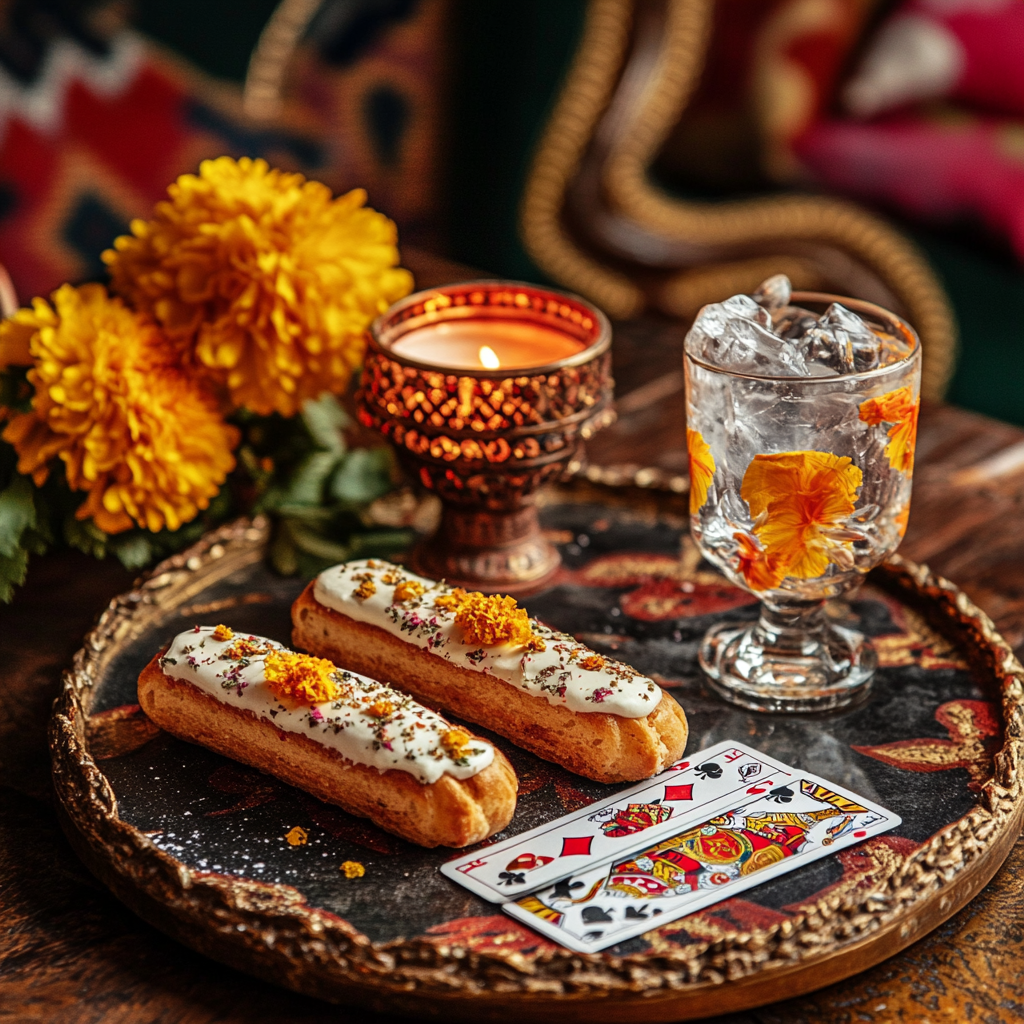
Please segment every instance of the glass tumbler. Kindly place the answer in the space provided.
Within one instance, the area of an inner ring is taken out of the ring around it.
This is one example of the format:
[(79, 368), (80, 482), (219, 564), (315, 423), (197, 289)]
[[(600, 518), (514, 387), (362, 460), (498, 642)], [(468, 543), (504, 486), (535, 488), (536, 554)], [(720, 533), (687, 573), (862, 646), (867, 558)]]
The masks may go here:
[(708, 631), (700, 650), (700, 664), (715, 691), (733, 703), (762, 712), (807, 712), (836, 708), (854, 701), (868, 689), (878, 659), (869, 641), (860, 633), (833, 623), (826, 613), (826, 601), (848, 595), (871, 569), (896, 549), (907, 527), (919, 405), (921, 354), (918, 336), (901, 318), (873, 304), (840, 296), (796, 292), (790, 301), (819, 315), (834, 301), (857, 313), (880, 339), (885, 364), (865, 372), (819, 377), (780, 377), (728, 371), (686, 353), (687, 443), (691, 474), (690, 531), (702, 554), (735, 583), (761, 599), (760, 616), (754, 625), (721, 624)]

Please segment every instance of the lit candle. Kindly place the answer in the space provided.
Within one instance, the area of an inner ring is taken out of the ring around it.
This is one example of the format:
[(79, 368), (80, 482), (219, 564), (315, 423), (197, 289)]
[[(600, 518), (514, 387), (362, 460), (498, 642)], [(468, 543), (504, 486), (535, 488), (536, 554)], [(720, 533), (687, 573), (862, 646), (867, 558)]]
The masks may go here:
[(410, 331), (392, 344), (391, 351), (396, 357), (444, 368), (459, 370), (499, 369), (520, 370), (548, 365), (577, 354), (585, 348), (585, 343), (555, 329), (524, 321), (474, 319), (447, 321), (423, 326)]

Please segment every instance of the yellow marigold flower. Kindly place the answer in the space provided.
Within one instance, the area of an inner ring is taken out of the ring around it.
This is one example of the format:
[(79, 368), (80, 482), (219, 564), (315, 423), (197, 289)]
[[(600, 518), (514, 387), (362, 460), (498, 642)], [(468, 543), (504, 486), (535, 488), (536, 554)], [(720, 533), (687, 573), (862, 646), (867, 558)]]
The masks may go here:
[(334, 700), (340, 695), (341, 688), (334, 676), (336, 669), (331, 661), (313, 656), (284, 651), (272, 651), (267, 654), (264, 664), (264, 677), (275, 697), (282, 702), (289, 701), (299, 704), (314, 705)]
[(914, 402), (912, 388), (902, 387), (875, 398), (865, 400), (859, 407), (859, 419), (871, 426), (886, 423), (893, 424), (886, 434), (891, 440), (884, 450), (892, 468), (909, 475), (913, 469), (920, 401)]
[(747, 502), (755, 522), (754, 531), (775, 573), (782, 573), (780, 578), (813, 579), (823, 574), (831, 560), (829, 552), (838, 542), (828, 537), (828, 531), (840, 526), (854, 511), (857, 491), (862, 483), (862, 472), (849, 458), (815, 450), (755, 456), (746, 470), (741, 487), (741, 495)]
[(532, 645), (534, 650), (544, 650), (543, 640), (534, 635), (527, 611), (518, 606), (514, 598), (465, 591), (461, 588), (454, 588), (450, 593), (437, 597), (434, 606), (455, 612), (455, 622), (463, 629), (464, 642), (488, 646), (506, 644), (517, 647)]
[(360, 601), (364, 601), (376, 593), (376, 586), (372, 578), (367, 577), (362, 580), (357, 588), (353, 592), (353, 596)]
[(31, 412), (12, 414), (2, 437), (18, 451), (18, 470), (41, 485), (48, 476), (51, 458), (61, 457), (69, 487), (89, 494), (76, 514), (81, 520), (91, 516), (100, 529), (113, 534), (137, 524), (153, 531), (178, 528), (207, 506), (235, 464), (231, 451), (238, 439), (238, 431), (224, 422), (211, 396), (174, 365), (174, 355), (155, 323), (131, 311), (98, 284), (63, 286), (51, 295), (52, 305), (40, 298), (0, 325), (0, 365), (30, 362), (28, 379), (34, 389)]
[(366, 193), (358, 189), (334, 199), (326, 185), (270, 168), (264, 160), (220, 158), (202, 162), (198, 175), (182, 175), (168, 190), (169, 199), (157, 204), (152, 221), (134, 220), (131, 235), (119, 237), (105, 254), (115, 289), (153, 316), (176, 341), (187, 359), (226, 388), (232, 404), (263, 414), (295, 415), (305, 400), (344, 389), (364, 352), (364, 331), (373, 318), (412, 289), (412, 276), (399, 266), (395, 224), (365, 205)]
[(588, 671), (599, 671), (604, 668), (606, 661), (602, 656), (595, 654), (590, 654), (581, 659), (578, 663), (579, 667)]
[(223, 624), (219, 624), (215, 628), (212, 635), (214, 640), (221, 641), (233, 640), (234, 636), (233, 630), (229, 627)]
[(442, 736), (441, 741), (443, 748), (451, 759), (457, 761), (468, 755), (468, 746), (472, 738), (470, 734), (461, 728), (456, 727), (449, 730)]
[(709, 447), (700, 432), (688, 428), (686, 437), (690, 471), (690, 513), (696, 515), (706, 502), (709, 488), (716, 470), (716, 463)]
[(362, 863), (354, 861), (345, 861), (340, 866), (339, 870), (345, 874), (346, 878), (351, 879), (359, 878), (364, 876), (366, 872), (365, 866)]

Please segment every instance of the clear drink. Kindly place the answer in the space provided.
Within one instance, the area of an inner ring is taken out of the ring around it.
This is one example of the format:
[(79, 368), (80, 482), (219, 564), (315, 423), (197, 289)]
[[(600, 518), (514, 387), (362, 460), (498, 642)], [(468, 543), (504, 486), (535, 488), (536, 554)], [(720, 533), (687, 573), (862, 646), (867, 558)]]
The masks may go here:
[(753, 298), (736, 297), (699, 318), (688, 338), (685, 358), (692, 535), (706, 558), (762, 600), (761, 619), (752, 627), (719, 626), (709, 632), (701, 651), (701, 664), (716, 690), (737, 704), (768, 711), (820, 710), (848, 703), (868, 687), (877, 660), (867, 640), (858, 633), (829, 624), (823, 602), (851, 591), (868, 571), (896, 549), (907, 527), (919, 402), (921, 352), (915, 332), (894, 314), (858, 300), (808, 293), (789, 295), (788, 282), (772, 279)]

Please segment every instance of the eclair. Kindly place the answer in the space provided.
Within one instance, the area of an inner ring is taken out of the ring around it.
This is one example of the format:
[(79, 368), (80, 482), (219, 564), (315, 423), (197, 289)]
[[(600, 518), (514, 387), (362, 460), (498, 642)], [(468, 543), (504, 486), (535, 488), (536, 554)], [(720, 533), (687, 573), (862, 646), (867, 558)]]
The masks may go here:
[(517, 779), (507, 759), (493, 745), (452, 724), (408, 695), (366, 676), (338, 668), (326, 659), (295, 653), (264, 637), (235, 633), (226, 626), (198, 627), (180, 634), (145, 667), (138, 681), (139, 705), (154, 723), (171, 734), (258, 768), (419, 845), (461, 847), (480, 841), (507, 826), (516, 807)]
[(385, 679), (426, 703), (494, 731), (527, 750), (599, 782), (636, 781), (656, 774), (681, 757), (687, 740), (687, 722), (681, 706), (652, 680), (626, 665), (601, 656), (575, 640), (534, 620), (509, 597), (485, 596), (421, 577), (379, 559), (344, 563), (322, 572), (301, 594), (292, 607), (293, 644), (361, 672)]

